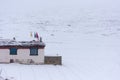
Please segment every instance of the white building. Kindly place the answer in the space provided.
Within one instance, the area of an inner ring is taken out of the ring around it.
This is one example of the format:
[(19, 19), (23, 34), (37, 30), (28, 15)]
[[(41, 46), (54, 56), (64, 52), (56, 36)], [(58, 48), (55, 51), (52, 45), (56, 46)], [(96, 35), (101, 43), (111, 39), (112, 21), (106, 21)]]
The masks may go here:
[(44, 62), (44, 52), (45, 44), (41, 41), (23, 41), (19, 42), (12, 40), (0, 40), (0, 63), (13, 63), (13, 62), (25, 64), (43, 64)]

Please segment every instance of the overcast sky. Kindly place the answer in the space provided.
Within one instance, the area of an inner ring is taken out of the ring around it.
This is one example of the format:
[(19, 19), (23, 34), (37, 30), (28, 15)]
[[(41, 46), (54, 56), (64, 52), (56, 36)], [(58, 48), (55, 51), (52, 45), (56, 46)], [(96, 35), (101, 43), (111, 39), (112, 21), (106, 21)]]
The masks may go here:
[(47, 12), (54, 10), (63, 10), (61, 9), (70, 10), (68, 9), (73, 10), (71, 9), (75, 10), (74, 9), (78, 10), (82, 8), (85, 9), (100, 9), (98, 8), (113, 10), (117, 10), (119, 11), (120, 10), (119, 6), (120, 8), (119, 4), (120, 6), (120, 1), (118, 0), (0, 0), (0, 14), (11, 13), (16, 13), (14, 14), (28, 12), (28, 13), (30, 12), (45, 11), (49, 11)]

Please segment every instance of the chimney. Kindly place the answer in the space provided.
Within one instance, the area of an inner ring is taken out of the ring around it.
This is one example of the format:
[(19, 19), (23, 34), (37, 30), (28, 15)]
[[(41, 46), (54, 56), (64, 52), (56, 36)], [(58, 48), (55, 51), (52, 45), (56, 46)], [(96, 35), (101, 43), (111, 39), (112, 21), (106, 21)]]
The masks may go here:
[(40, 42), (42, 42), (42, 37), (40, 37)]

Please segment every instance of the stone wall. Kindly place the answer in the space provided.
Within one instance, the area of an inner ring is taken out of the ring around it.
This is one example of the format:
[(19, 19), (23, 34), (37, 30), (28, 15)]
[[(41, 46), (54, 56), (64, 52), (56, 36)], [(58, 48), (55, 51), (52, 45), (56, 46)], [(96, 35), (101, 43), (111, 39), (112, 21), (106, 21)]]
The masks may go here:
[(62, 65), (62, 57), (60, 56), (45, 56), (44, 60), (46, 61), (44, 61), (45, 63), (46, 64), (51, 64), (58, 65)]

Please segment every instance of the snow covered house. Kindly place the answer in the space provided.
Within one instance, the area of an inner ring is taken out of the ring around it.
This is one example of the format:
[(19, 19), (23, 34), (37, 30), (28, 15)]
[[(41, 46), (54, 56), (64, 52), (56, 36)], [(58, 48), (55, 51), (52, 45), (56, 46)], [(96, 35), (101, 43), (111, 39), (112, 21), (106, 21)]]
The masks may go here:
[(0, 63), (12, 63), (14, 62), (24, 64), (43, 64), (44, 62), (44, 52), (45, 44), (41, 41), (18, 41), (18, 42), (14, 40), (2, 40), (4, 39), (0, 40)]

